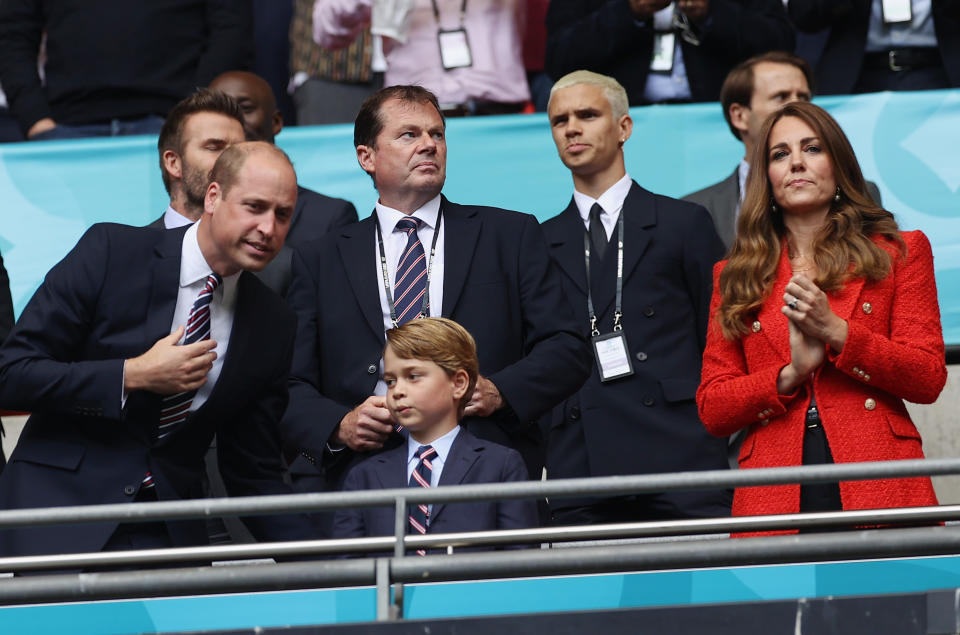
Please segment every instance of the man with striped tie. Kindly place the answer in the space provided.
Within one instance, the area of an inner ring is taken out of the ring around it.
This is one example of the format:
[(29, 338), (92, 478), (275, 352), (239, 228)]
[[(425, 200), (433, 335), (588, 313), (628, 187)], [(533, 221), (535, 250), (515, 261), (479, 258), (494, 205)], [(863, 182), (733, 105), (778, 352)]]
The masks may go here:
[[(231, 495), (289, 493), (283, 482), (276, 425), (287, 399), (286, 379), (293, 348), (294, 317), (283, 301), (247, 271), (261, 270), (282, 246), (296, 200), (296, 176), (287, 156), (270, 144), (257, 142), (233, 145), (216, 160), (206, 192), (203, 217), (195, 225), (165, 232), (110, 224), (95, 224), (48, 274), (0, 352), (0, 407), (33, 412), (0, 482), (0, 509), (199, 498), (204, 453), (216, 433), (221, 473)], [(203, 521), (189, 521), (42, 527), (0, 531), (0, 552), (3, 556), (191, 545), (207, 542)], [(259, 539), (276, 540), (310, 538), (312, 531), (306, 516), (249, 518), (248, 526)]]
[(386, 384), (380, 379), (385, 330), (419, 316), (443, 316), (461, 323), (477, 342), (481, 374), (464, 413), (463, 427), (477, 437), (516, 449), (524, 459), (530, 478), (541, 478), (544, 452), (538, 418), (578, 389), (589, 373), (589, 352), (579, 333), (535, 217), (497, 208), (454, 204), (441, 194), (446, 174), (445, 122), (434, 95), (419, 86), (391, 86), (375, 93), (362, 106), (355, 123), (354, 142), (360, 167), (372, 177), (379, 198), (372, 216), (297, 249), (288, 301), (298, 316), (297, 344), (291, 374), (291, 401), (280, 426), (295, 488), (307, 491), (337, 488), (343, 465), (356, 453), (371, 452), (401, 442), (385, 404)]

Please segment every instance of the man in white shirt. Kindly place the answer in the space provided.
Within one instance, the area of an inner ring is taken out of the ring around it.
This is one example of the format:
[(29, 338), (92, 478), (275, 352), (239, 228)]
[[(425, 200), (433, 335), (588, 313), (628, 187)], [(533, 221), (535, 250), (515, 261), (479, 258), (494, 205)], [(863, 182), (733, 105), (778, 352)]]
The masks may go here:
[[(204, 200), (204, 215), (198, 223), (168, 232), (103, 223), (93, 226), (66, 257), (50, 271), (0, 351), (0, 408), (33, 412), (0, 480), (0, 509), (198, 498), (205, 451), (216, 433), (220, 469), (231, 495), (280, 494), (291, 491), (283, 482), (276, 424), (287, 401), (286, 379), (292, 354), (295, 318), (280, 299), (248, 272), (262, 269), (283, 245), (296, 199), (296, 176), (287, 156), (268, 143), (245, 143), (231, 147), (216, 162)], [(5, 556), (175, 546), (206, 543), (203, 520), (125, 524), (109, 523), (0, 530), (0, 554)], [(247, 518), (247, 524), (260, 540), (309, 539), (313, 529), (305, 516)]]

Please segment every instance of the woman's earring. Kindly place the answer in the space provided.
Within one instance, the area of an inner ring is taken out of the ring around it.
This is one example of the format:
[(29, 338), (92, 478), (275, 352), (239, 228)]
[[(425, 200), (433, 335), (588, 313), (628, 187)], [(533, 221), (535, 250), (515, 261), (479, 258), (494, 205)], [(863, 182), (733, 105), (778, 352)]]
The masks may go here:
[(841, 201), (841, 191), (839, 186), (837, 186), (836, 192), (834, 197), (834, 201), (838, 203)]
[(772, 213), (776, 214), (778, 211), (778, 209), (775, 203), (772, 203), (771, 205), (771, 209)]

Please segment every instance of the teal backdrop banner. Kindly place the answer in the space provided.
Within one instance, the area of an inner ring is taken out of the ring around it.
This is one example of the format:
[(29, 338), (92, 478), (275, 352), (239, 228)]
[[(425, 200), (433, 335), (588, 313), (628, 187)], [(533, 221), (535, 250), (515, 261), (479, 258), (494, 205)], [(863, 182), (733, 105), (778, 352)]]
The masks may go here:
[[(107, 221), (143, 225), (159, 217), (168, 203), (160, 177), (155, 137), (122, 138), (0, 145), (0, 249), (10, 276), (15, 307), (18, 315), (50, 267), (60, 260), (92, 223)], [(933, 244), (942, 320), (947, 344), (960, 345), (960, 174), (960, 90), (818, 98), (817, 102), (836, 116), (851, 140), (866, 177), (879, 185), (885, 207), (895, 213), (902, 229), (923, 229)], [(456, 202), (493, 205), (533, 213), (542, 221), (556, 214), (568, 204), (573, 189), (569, 174), (558, 160), (545, 114), (451, 120), (448, 124), (448, 177), (444, 193)], [(679, 197), (729, 176), (742, 156), (742, 147), (727, 129), (718, 103), (680, 106), (656, 106), (631, 109), (635, 131), (625, 147), (629, 174), (648, 190)], [(362, 218), (369, 214), (377, 197), (369, 177), (356, 165), (351, 125), (286, 129), (276, 140), (292, 157), (301, 185), (355, 202)]]

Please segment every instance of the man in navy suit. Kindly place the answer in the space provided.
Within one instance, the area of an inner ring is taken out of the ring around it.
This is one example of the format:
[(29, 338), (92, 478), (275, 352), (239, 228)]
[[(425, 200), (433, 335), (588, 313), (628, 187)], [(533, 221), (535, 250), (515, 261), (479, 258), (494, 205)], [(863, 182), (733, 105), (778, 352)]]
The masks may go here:
[[(0, 480), (0, 509), (199, 498), (204, 453), (216, 432), (221, 473), (232, 495), (285, 494), (276, 424), (287, 401), (286, 380), (293, 349), (295, 317), (279, 298), (248, 272), (263, 268), (283, 244), (296, 199), (296, 178), (288, 157), (268, 143), (241, 143), (226, 150), (214, 166), (201, 221), (184, 229), (165, 231), (108, 224), (94, 225), (63, 260), (49, 272), (0, 352), (0, 407), (33, 412)], [(0, 554), (13, 555), (202, 544), (207, 541), (204, 522), (189, 520), (164, 523), (102, 524), (14, 529), (0, 531)], [(249, 518), (248, 525), (260, 539), (302, 539), (312, 536), (308, 518), (302, 516), (276, 517)], [(179, 346), (186, 324), (190, 331)]]
[[(547, 112), (559, 156), (572, 175), (575, 192), (566, 210), (543, 224), (552, 255), (563, 273), (564, 293), (573, 303), (581, 333), (591, 339), (597, 361), (586, 384), (552, 413), (548, 441), (547, 475), (550, 479), (726, 468), (726, 440), (709, 436), (698, 418), (695, 402), (708, 319), (713, 264), (723, 255), (723, 246), (706, 211), (700, 206), (653, 194), (631, 180), (625, 169), (623, 146), (633, 131), (625, 90), (614, 78), (579, 70), (560, 79), (553, 88)], [(609, 522), (729, 515), (730, 492), (709, 490), (587, 500), (551, 499), (553, 521), (558, 524)]]
[[(409, 434), (406, 443), (363, 460), (350, 470), (343, 485), (345, 491), (410, 487), (423, 488), (472, 483), (492, 483), (527, 480), (527, 471), (520, 456), (515, 450), (478, 439), (457, 424), (470, 398), (478, 378), (478, 362), (473, 338), (457, 323), (442, 317), (411, 321), (387, 332), (388, 343), (384, 352), (384, 378), (388, 387), (386, 405), (394, 423), (402, 425)], [(417, 534), (528, 528), (537, 524), (536, 506), (532, 500), (493, 501), (411, 506), (408, 533)], [(366, 509), (351, 508), (336, 511), (333, 536), (339, 538), (390, 535), (395, 534), (395, 511), (390, 506)]]
[(580, 386), (588, 374), (589, 358), (536, 220), (532, 216), (495, 208), (458, 205), (441, 196), (446, 167), (445, 123), (433, 94), (417, 86), (393, 86), (377, 92), (363, 104), (355, 125), (354, 140), (360, 165), (372, 178), (380, 196), (373, 216), (296, 250), (288, 302), (298, 315), (297, 343), (291, 375), (291, 401), (281, 425), (285, 452), (290, 460), (295, 487), (309, 491), (337, 487), (344, 463), (354, 454), (381, 450), (393, 430), (383, 396), (387, 387), (380, 378), (384, 334), (393, 321), (397, 265), (411, 236), (396, 224), (414, 223), (424, 268), (421, 295), (413, 311), (426, 315), (448, 317), (461, 323), (477, 341), (481, 375), (466, 411), (463, 427), (479, 438), (518, 449), (532, 478), (541, 478), (543, 449), (538, 419)]

